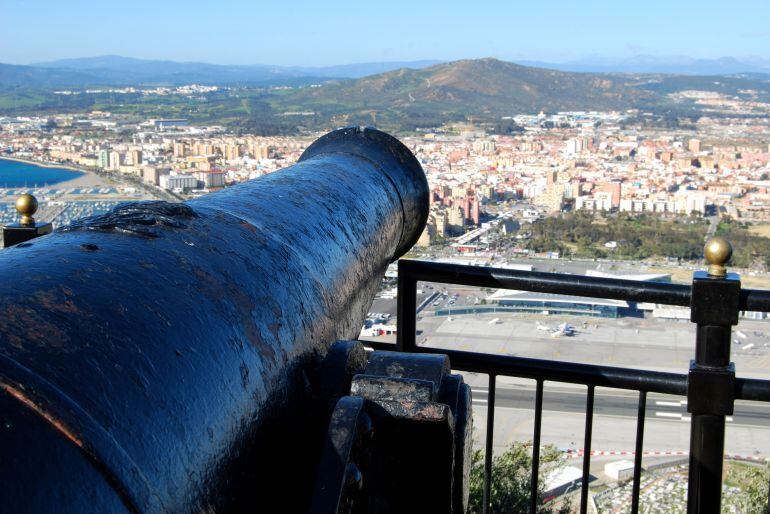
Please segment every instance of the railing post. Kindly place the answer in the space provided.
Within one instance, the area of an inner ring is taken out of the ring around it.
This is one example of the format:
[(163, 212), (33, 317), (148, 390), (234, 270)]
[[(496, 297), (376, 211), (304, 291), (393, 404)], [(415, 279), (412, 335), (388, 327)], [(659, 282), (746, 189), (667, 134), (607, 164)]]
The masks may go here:
[(410, 272), (408, 261), (402, 260), (398, 260), (398, 267), (397, 298), (397, 340), (396, 345), (397, 351), (404, 352), (414, 352), (416, 349), (416, 327), (417, 307), (416, 303), (417, 281), (413, 279)]
[(691, 414), (690, 456), (687, 513), (719, 513), (721, 504), (725, 425), (725, 416), (733, 413), (735, 373), (734, 366), (730, 361), (731, 327), (738, 323), (740, 288), (740, 279), (738, 275), (726, 272), (725, 265), (732, 255), (732, 248), (724, 238), (718, 237), (710, 239), (705, 248), (705, 256), (710, 265), (707, 273), (695, 272), (693, 279), (691, 301), (691, 321), (697, 324), (695, 358), (691, 363), (688, 378), (688, 410)]
[(13, 223), (2, 227), (3, 247), (7, 248), (33, 239), (52, 232), (52, 224), (49, 222), (38, 222), (33, 217), (38, 208), (38, 203), (36, 198), (30, 194), (22, 194), (17, 200), (15, 206), (21, 218), (19, 223)]

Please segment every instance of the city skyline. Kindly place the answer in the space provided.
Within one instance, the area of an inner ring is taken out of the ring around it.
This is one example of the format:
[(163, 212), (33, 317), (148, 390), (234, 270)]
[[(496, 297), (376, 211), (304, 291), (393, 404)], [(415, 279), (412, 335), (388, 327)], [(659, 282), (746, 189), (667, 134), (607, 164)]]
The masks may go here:
[(242, 1), (228, 1), (215, 7), (201, 2), (133, 3), (131, 9), (84, 0), (63, 4), (46, 1), (37, 4), (33, 17), (27, 4), (13, 0), (4, 4), (4, 29), (0, 35), (0, 63), (27, 64), (69, 58), (111, 54), (147, 59), (202, 62), (221, 64), (269, 64), (285, 66), (322, 66), (369, 62), (492, 57), (508, 60), (538, 60), (558, 63), (583, 60), (623, 59), (639, 55), (672, 56), (712, 59), (728, 56), (770, 58), (770, 32), (763, 23), (770, 15), (770, 5), (756, 0), (734, 1), (728, 10), (716, 2), (647, 2), (644, 7), (600, 1), (577, 5), (563, 1), (553, 2), (547, 7), (482, 1), (474, 3), (471, 10), (464, 4), (391, 2), (386, 10), (374, 5), (334, 2), (321, 5), (303, 1), (286, 4), (253, 5)]

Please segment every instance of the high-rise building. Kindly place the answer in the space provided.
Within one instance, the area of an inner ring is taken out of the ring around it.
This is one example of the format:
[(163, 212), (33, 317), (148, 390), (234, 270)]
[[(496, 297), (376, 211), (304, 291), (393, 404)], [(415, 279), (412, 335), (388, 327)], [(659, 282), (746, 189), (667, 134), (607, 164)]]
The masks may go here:
[(452, 187), (451, 191), (451, 195), (452, 199), (456, 200), (460, 200), (466, 197), (468, 192), (467, 187), (463, 186), (458, 186), (456, 187)]
[(438, 211), (434, 214), (436, 231), (436, 235), (443, 237), (446, 237), (448, 230), (448, 218), (446, 212), (442, 210)]
[(479, 225), (479, 201), (477, 195), (469, 195), (463, 199), (463, 213), (466, 220), (472, 220), (475, 225)]
[(123, 163), (124, 163), (123, 156), (120, 152), (116, 151), (111, 151), (109, 155), (109, 169), (114, 170), (118, 170)]
[(221, 171), (200, 171), (197, 175), (198, 180), (203, 183), (203, 187), (208, 189), (209, 188), (223, 187), (225, 184), (225, 173)]
[(685, 199), (685, 213), (689, 215), (694, 212), (704, 214), (706, 207), (706, 201), (704, 195), (700, 194), (688, 194)]
[(484, 185), (479, 186), (478, 191), (479, 197), (480, 195), (481, 200), (486, 201), (495, 201), (495, 191), (492, 186), (487, 184), (482, 184)]
[(228, 144), (224, 146), (224, 150), (223, 155), (225, 160), (229, 161), (237, 159), (241, 156), (240, 150), (240, 146), (236, 144)]
[(260, 145), (256, 143), (249, 143), (249, 152), (250, 156), (254, 159), (267, 159), (269, 155), (269, 150), (268, 146)]
[(105, 149), (99, 151), (97, 159), (98, 166), (103, 169), (108, 169), (110, 166), (110, 151)]
[(565, 188), (565, 184), (551, 184), (543, 194), (537, 199), (539, 204), (546, 208), (550, 212), (557, 212), (561, 210), (563, 206)]
[(155, 185), (159, 185), (161, 176), (168, 173), (168, 170), (164, 170), (154, 166), (143, 166), (141, 169), (141, 177), (144, 182), (150, 183)]
[(675, 163), (678, 168), (682, 170), (686, 170), (692, 167), (694, 160), (691, 155), (680, 155), (675, 158)]
[(496, 143), (492, 140), (481, 140), (473, 143), (472, 148), (474, 152), (479, 153), (486, 154), (495, 152), (496, 148)]
[(571, 196), (575, 198), (580, 197), (583, 193), (583, 182), (578, 179), (573, 179), (571, 183)]
[(210, 155), (214, 154), (214, 145), (208, 143), (200, 142), (195, 142), (192, 147), (192, 155)]
[(465, 223), (466, 221), (462, 207), (458, 205), (456, 206), (454, 205), (449, 208), (448, 223), (450, 230), (454, 235), (458, 235), (463, 233), (465, 228)]
[(546, 171), (547, 186), (551, 186), (552, 185), (558, 181), (559, 173), (559, 171), (555, 169), (551, 170)]
[(130, 164), (134, 166), (138, 166), (142, 164), (142, 162), (143, 154), (141, 150), (135, 149), (130, 151), (129, 155), (130, 159)]
[(175, 142), (173, 145), (173, 156), (180, 158), (186, 157), (188, 154), (188, 145), (183, 142)]

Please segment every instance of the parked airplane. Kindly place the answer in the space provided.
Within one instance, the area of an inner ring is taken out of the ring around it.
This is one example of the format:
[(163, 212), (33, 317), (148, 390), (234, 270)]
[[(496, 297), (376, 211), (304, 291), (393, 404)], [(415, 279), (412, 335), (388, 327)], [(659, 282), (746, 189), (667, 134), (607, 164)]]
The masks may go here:
[(574, 327), (565, 322), (561, 324), (555, 329), (550, 332), (550, 336), (555, 338), (565, 336), (574, 336), (575, 332)]
[(573, 326), (565, 322), (560, 324), (555, 327), (550, 327), (539, 322), (537, 322), (537, 330), (548, 332), (551, 337), (574, 336), (576, 332)]

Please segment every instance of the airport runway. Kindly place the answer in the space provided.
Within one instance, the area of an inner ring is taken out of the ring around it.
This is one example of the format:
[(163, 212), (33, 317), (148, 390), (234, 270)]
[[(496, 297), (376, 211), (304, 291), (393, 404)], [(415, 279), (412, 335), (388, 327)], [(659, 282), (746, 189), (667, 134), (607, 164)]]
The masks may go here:
[[(636, 419), (638, 406), (638, 393), (632, 392), (597, 390), (595, 394), (594, 415), (630, 417)], [(684, 397), (653, 394), (648, 394), (646, 418), (660, 421), (689, 422), (690, 418)], [(546, 382), (543, 399), (543, 410), (551, 412), (584, 413), (586, 393), (578, 389), (549, 388)], [(498, 383), (496, 389), (495, 408), (531, 409), (534, 413), (535, 387), (513, 386)], [(728, 423), (745, 426), (762, 427), (770, 427), (770, 404), (738, 401), (735, 406), (735, 412), (733, 416), (728, 417)], [(479, 407), (488, 405), (488, 392), (486, 387), (473, 386), (473, 403)]]

